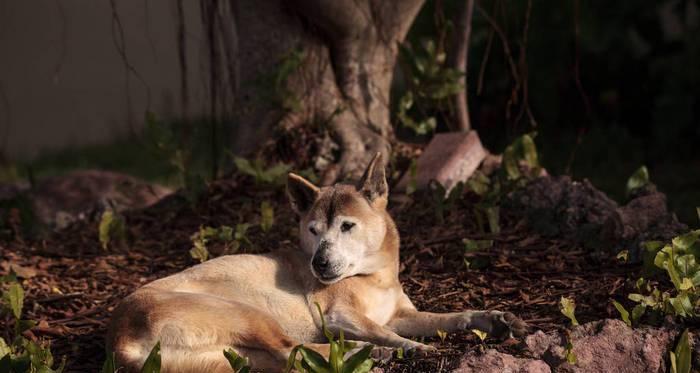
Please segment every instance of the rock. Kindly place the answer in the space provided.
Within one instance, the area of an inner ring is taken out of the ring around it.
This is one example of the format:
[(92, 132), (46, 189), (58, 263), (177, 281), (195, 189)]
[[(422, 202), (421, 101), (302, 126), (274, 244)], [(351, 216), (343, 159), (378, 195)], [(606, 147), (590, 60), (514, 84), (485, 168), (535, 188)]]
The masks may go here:
[(687, 230), (686, 226), (678, 221), (674, 215), (668, 211), (665, 196), (653, 187), (644, 188), (644, 192), (637, 192), (626, 205), (621, 207), (587, 181), (574, 181), (567, 175), (557, 177), (541, 177), (534, 180), (524, 187), (511, 193), (507, 198), (504, 207), (525, 218), (529, 225), (539, 233), (550, 236), (564, 236), (590, 247), (611, 246), (615, 248), (624, 248), (630, 250), (630, 260), (634, 262), (640, 259), (640, 243), (649, 240), (667, 241)]
[(652, 193), (645, 195), (638, 195), (624, 206), (615, 210), (604, 223), (601, 233), (601, 238), (610, 242), (620, 242), (624, 245), (631, 248), (631, 261), (638, 261), (641, 257), (639, 248), (641, 243), (645, 241), (657, 240), (668, 242), (674, 237), (687, 231), (687, 226), (679, 222), (674, 214), (670, 213), (667, 208), (666, 196), (653, 188)]
[(665, 363), (664, 359), (673, 345), (677, 332), (672, 329), (641, 328), (633, 329), (620, 320), (607, 319), (593, 322), (574, 328), (571, 334), (571, 339), (574, 353), (578, 362), (574, 365), (568, 363), (565, 358), (565, 352), (566, 338), (563, 334), (551, 333), (546, 334), (540, 331), (527, 337), (525, 342), (534, 358), (543, 359), (556, 373), (619, 372), (640, 373), (647, 372), (652, 373), (665, 372)]
[(33, 215), (41, 224), (59, 229), (63, 228), (75, 221), (92, 217), (106, 208), (112, 208), (118, 211), (143, 208), (152, 205), (173, 191), (162, 186), (149, 183), (131, 176), (115, 172), (96, 170), (78, 170), (63, 175), (53, 176), (39, 180), (33, 188), (5, 187), (2, 195), (8, 197), (3, 199), (25, 198), (30, 201)]
[(485, 353), (481, 354), (474, 352), (467, 354), (460, 360), (459, 365), (456, 369), (452, 370), (453, 373), (550, 373), (551, 369), (544, 361), (525, 358), (518, 358), (489, 348)]
[(480, 141), (478, 134), (474, 131), (467, 132), (456, 132), (436, 134), (417, 161), (416, 174), (412, 176), (409, 171), (404, 175), (397, 186), (397, 190), (405, 190), (409, 183), (414, 182), (416, 189), (425, 189), (431, 180), (435, 180), (444, 186), (447, 191), (451, 190), (457, 183), (466, 181), (479, 166), (487, 154)]
[(570, 237), (577, 241), (584, 241), (594, 237), (598, 237), (602, 226), (606, 220), (617, 208), (617, 203), (595, 188), (588, 180), (574, 181), (569, 176), (538, 177), (524, 187), (511, 193), (506, 200), (504, 206), (525, 217), (529, 225), (539, 233), (550, 236), (557, 236), (561, 235)]

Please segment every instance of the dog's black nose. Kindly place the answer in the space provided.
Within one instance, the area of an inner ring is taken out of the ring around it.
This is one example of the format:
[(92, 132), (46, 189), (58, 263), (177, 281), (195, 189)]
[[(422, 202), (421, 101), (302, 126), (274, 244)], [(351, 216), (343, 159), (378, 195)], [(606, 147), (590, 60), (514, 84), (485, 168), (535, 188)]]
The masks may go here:
[(328, 259), (324, 256), (319, 255), (315, 255), (312, 261), (312, 264), (317, 271), (319, 272), (323, 272), (328, 269), (329, 265), (330, 264)]

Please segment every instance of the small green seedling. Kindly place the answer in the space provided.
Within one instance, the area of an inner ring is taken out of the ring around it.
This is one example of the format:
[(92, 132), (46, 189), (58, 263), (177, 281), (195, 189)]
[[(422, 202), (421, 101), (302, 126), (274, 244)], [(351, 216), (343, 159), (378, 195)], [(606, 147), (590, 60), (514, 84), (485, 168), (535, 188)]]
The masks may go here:
[(628, 197), (636, 190), (642, 188), (646, 186), (650, 183), (650, 179), (648, 170), (646, 166), (642, 166), (634, 172), (629, 178), (626, 185), (626, 191)]
[(235, 156), (234, 155), (233, 159), (237, 169), (242, 173), (253, 177), (256, 184), (260, 185), (265, 184), (276, 186), (284, 184), (287, 174), (290, 170), (291, 166), (286, 164), (280, 163), (268, 168), (266, 167), (261, 159), (250, 160)]
[(482, 343), (485, 341), (488, 335), (486, 332), (476, 329), (471, 329), (471, 330), (479, 339)]
[(111, 243), (122, 242), (126, 239), (126, 225), (122, 216), (119, 214), (111, 210), (105, 210), (101, 217), (98, 229), (99, 236), (99, 240), (104, 250), (107, 250)]
[[(320, 306), (317, 302), (316, 304), (321, 320), (323, 333), (326, 337), (330, 345), (330, 354), (328, 360), (315, 351), (308, 348), (303, 345), (298, 345), (291, 351), (285, 372), (289, 372), (294, 369), (301, 373), (366, 373), (370, 371), (373, 365), (373, 361), (369, 357), (373, 347), (372, 345), (367, 345), (346, 359), (344, 357), (346, 353), (356, 348), (356, 343), (345, 341), (343, 331), (339, 330), (339, 338), (336, 342), (334, 334), (326, 327), (325, 320), (321, 310)], [(301, 355), (301, 358), (297, 360), (297, 355)]]
[(261, 204), (261, 215), (260, 226), (263, 231), (266, 232), (273, 226), (274, 222), (274, 210), (272, 206), (269, 201), (263, 201)]
[(208, 227), (200, 227), (200, 230), (191, 236), (193, 246), (190, 251), (191, 257), (203, 262), (209, 259), (211, 255), (207, 245), (213, 241), (223, 243), (224, 247), (221, 254), (229, 254), (237, 252), (244, 242), (248, 247), (252, 245), (246, 234), (251, 225), (247, 223), (236, 224), (235, 229), (224, 225), (218, 228)]
[(629, 258), (629, 254), (628, 250), (622, 250), (616, 255), (616, 259), (626, 263), (627, 262)]
[(447, 336), (447, 332), (445, 330), (437, 329), (436, 333), (441, 340), (441, 341), (443, 344)]
[(574, 365), (577, 364), (577, 358), (573, 350), (573, 346), (572, 339), (569, 333), (567, 333), (567, 337), (566, 338), (567, 342), (565, 348), (565, 355), (566, 361), (570, 364)]
[(565, 297), (561, 297), (560, 302), (560, 310), (563, 315), (570, 319), (572, 325), (577, 326), (580, 325), (575, 316), (575, 311), (576, 305), (573, 299)]
[(632, 323), (629, 316), (629, 312), (625, 309), (623, 305), (618, 302), (614, 300), (612, 302), (614, 306), (618, 311), (620, 314), (623, 321), (630, 327), (632, 326)]
[(445, 213), (451, 211), (456, 206), (456, 202), (461, 196), (464, 189), (464, 184), (461, 182), (457, 183), (448, 193), (445, 187), (435, 180), (431, 180), (428, 186), (431, 191), (433, 206), (434, 204), (437, 219), (440, 224), (444, 223)]

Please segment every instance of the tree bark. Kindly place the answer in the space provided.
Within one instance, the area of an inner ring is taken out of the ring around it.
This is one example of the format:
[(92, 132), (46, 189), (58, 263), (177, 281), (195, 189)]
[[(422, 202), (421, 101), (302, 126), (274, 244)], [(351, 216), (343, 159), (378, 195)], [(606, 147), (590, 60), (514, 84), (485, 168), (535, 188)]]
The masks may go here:
[(456, 130), (465, 132), (471, 130), (471, 125), (468, 107), (467, 92), (467, 75), (468, 52), (472, 26), (472, 21), (474, 6), (474, 0), (466, 0), (455, 24), (455, 29), (453, 47), (449, 58), (450, 66), (465, 73), (460, 79), (460, 83), (463, 87), (457, 95), (455, 95), (454, 100), (456, 111), (455, 116), (456, 126)]
[(339, 156), (328, 149), (322, 149), (315, 164), (325, 169), (321, 183), (327, 184), (347, 178), (358, 178), (371, 158), (378, 152), (384, 153), (383, 160), (388, 160), (393, 133), (390, 121), (389, 93), (397, 54), (397, 46), (404, 38), (424, 0), (362, 0), (348, 1), (312, 0), (295, 0), (285, 7), (285, 1), (267, 2), (240, 0), (236, 9), (240, 9), (236, 22), (238, 28), (241, 77), (259, 77), (274, 71), (276, 62), (291, 50), (297, 49), (303, 52), (303, 63), (287, 77), (286, 88), (299, 99), (300, 107), (295, 110), (284, 110), (273, 103), (256, 100), (244, 83), (236, 100), (239, 123), (236, 139), (240, 148), (256, 143), (268, 136), (276, 125), (283, 125), (287, 128), (323, 124), (330, 139), (340, 150)]

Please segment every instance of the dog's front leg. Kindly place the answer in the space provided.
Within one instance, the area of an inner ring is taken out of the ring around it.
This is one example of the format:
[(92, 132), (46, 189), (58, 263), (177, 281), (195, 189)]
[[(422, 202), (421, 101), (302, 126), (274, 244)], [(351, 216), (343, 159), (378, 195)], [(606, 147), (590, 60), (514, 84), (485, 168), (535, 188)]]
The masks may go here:
[(467, 311), (455, 313), (440, 313), (420, 312), (413, 308), (401, 308), (387, 324), (388, 328), (400, 335), (409, 336), (435, 336), (438, 329), (450, 332), (471, 329), (477, 329), (497, 338), (503, 338), (524, 335), (527, 331), (527, 325), (511, 313), (498, 311)]
[(353, 311), (352, 309), (331, 310), (327, 316), (328, 327), (332, 330), (343, 330), (346, 336), (355, 339), (368, 342), (380, 346), (402, 348), (406, 351), (431, 351), (436, 349), (434, 347), (405, 338), (390, 330), (380, 325), (363, 315)]

